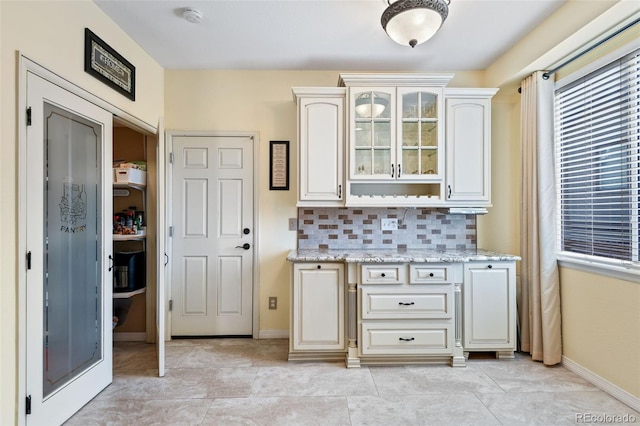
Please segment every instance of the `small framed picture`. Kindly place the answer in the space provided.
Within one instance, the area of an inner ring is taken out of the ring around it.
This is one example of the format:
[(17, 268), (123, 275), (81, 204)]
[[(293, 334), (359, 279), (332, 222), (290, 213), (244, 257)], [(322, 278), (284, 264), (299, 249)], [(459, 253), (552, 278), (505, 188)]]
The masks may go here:
[(270, 186), (270, 190), (289, 190), (289, 141), (270, 141), (270, 180), (269, 178)]
[(87, 28), (85, 28), (85, 35), (84, 70), (88, 73), (133, 101), (135, 101), (135, 67), (100, 38)]

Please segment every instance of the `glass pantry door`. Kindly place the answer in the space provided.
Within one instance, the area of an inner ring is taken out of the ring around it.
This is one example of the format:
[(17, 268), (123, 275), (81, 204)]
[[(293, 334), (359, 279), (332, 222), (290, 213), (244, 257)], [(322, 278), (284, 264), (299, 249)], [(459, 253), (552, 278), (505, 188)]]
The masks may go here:
[(111, 251), (110, 212), (111, 208), (111, 114), (33, 74), (28, 73), (28, 102), (32, 118), (27, 130), (27, 207), (29, 219), (27, 229), (28, 268), (27, 273), (27, 380), (27, 424), (61, 424), (112, 381), (112, 282), (108, 264)]

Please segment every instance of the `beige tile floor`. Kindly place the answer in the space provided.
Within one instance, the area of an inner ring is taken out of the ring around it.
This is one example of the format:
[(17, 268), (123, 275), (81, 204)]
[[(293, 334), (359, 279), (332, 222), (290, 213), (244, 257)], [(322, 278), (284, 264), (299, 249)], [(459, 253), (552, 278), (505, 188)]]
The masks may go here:
[(519, 353), (515, 360), (497, 360), (484, 356), (469, 360), (466, 368), (453, 368), (445, 365), (364, 367), (357, 369), (346, 369), (343, 363), (287, 363), (288, 342), (283, 340), (221, 339), (167, 341), (166, 356), (166, 376), (158, 379), (155, 358), (155, 346), (142, 343), (117, 342), (114, 347), (114, 382), (68, 421), (66, 425), (297, 425), (556, 425), (581, 423), (579, 415), (630, 415), (640, 424), (640, 414), (561, 366), (547, 367)]

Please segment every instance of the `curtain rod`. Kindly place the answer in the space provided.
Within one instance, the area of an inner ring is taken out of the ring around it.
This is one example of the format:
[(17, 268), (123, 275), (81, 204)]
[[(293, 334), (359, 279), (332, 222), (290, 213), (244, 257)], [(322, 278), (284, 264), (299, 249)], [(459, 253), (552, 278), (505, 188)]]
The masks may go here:
[(606, 42), (640, 22), (640, 18), (636, 18), (636, 19), (624, 26), (614, 32), (603, 39), (599, 41), (582, 52), (579, 53), (552, 69), (546, 72), (541, 77), (546, 80), (553, 74), (565, 66), (576, 60)]

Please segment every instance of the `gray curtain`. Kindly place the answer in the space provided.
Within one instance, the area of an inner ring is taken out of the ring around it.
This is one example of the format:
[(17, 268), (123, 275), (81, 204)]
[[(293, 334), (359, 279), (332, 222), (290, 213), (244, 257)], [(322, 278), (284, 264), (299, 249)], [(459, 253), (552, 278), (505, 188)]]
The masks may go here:
[(543, 79), (539, 70), (521, 82), (521, 136), (522, 158), (521, 261), (521, 293), (519, 311), (521, 350), (532, 355), (533, 360), (541, 361), (547, 365), (553, 365), (561, 362), (562, 352), (560, 291), (556, 252), (556, 197), (554, 172), (553, 81)]

